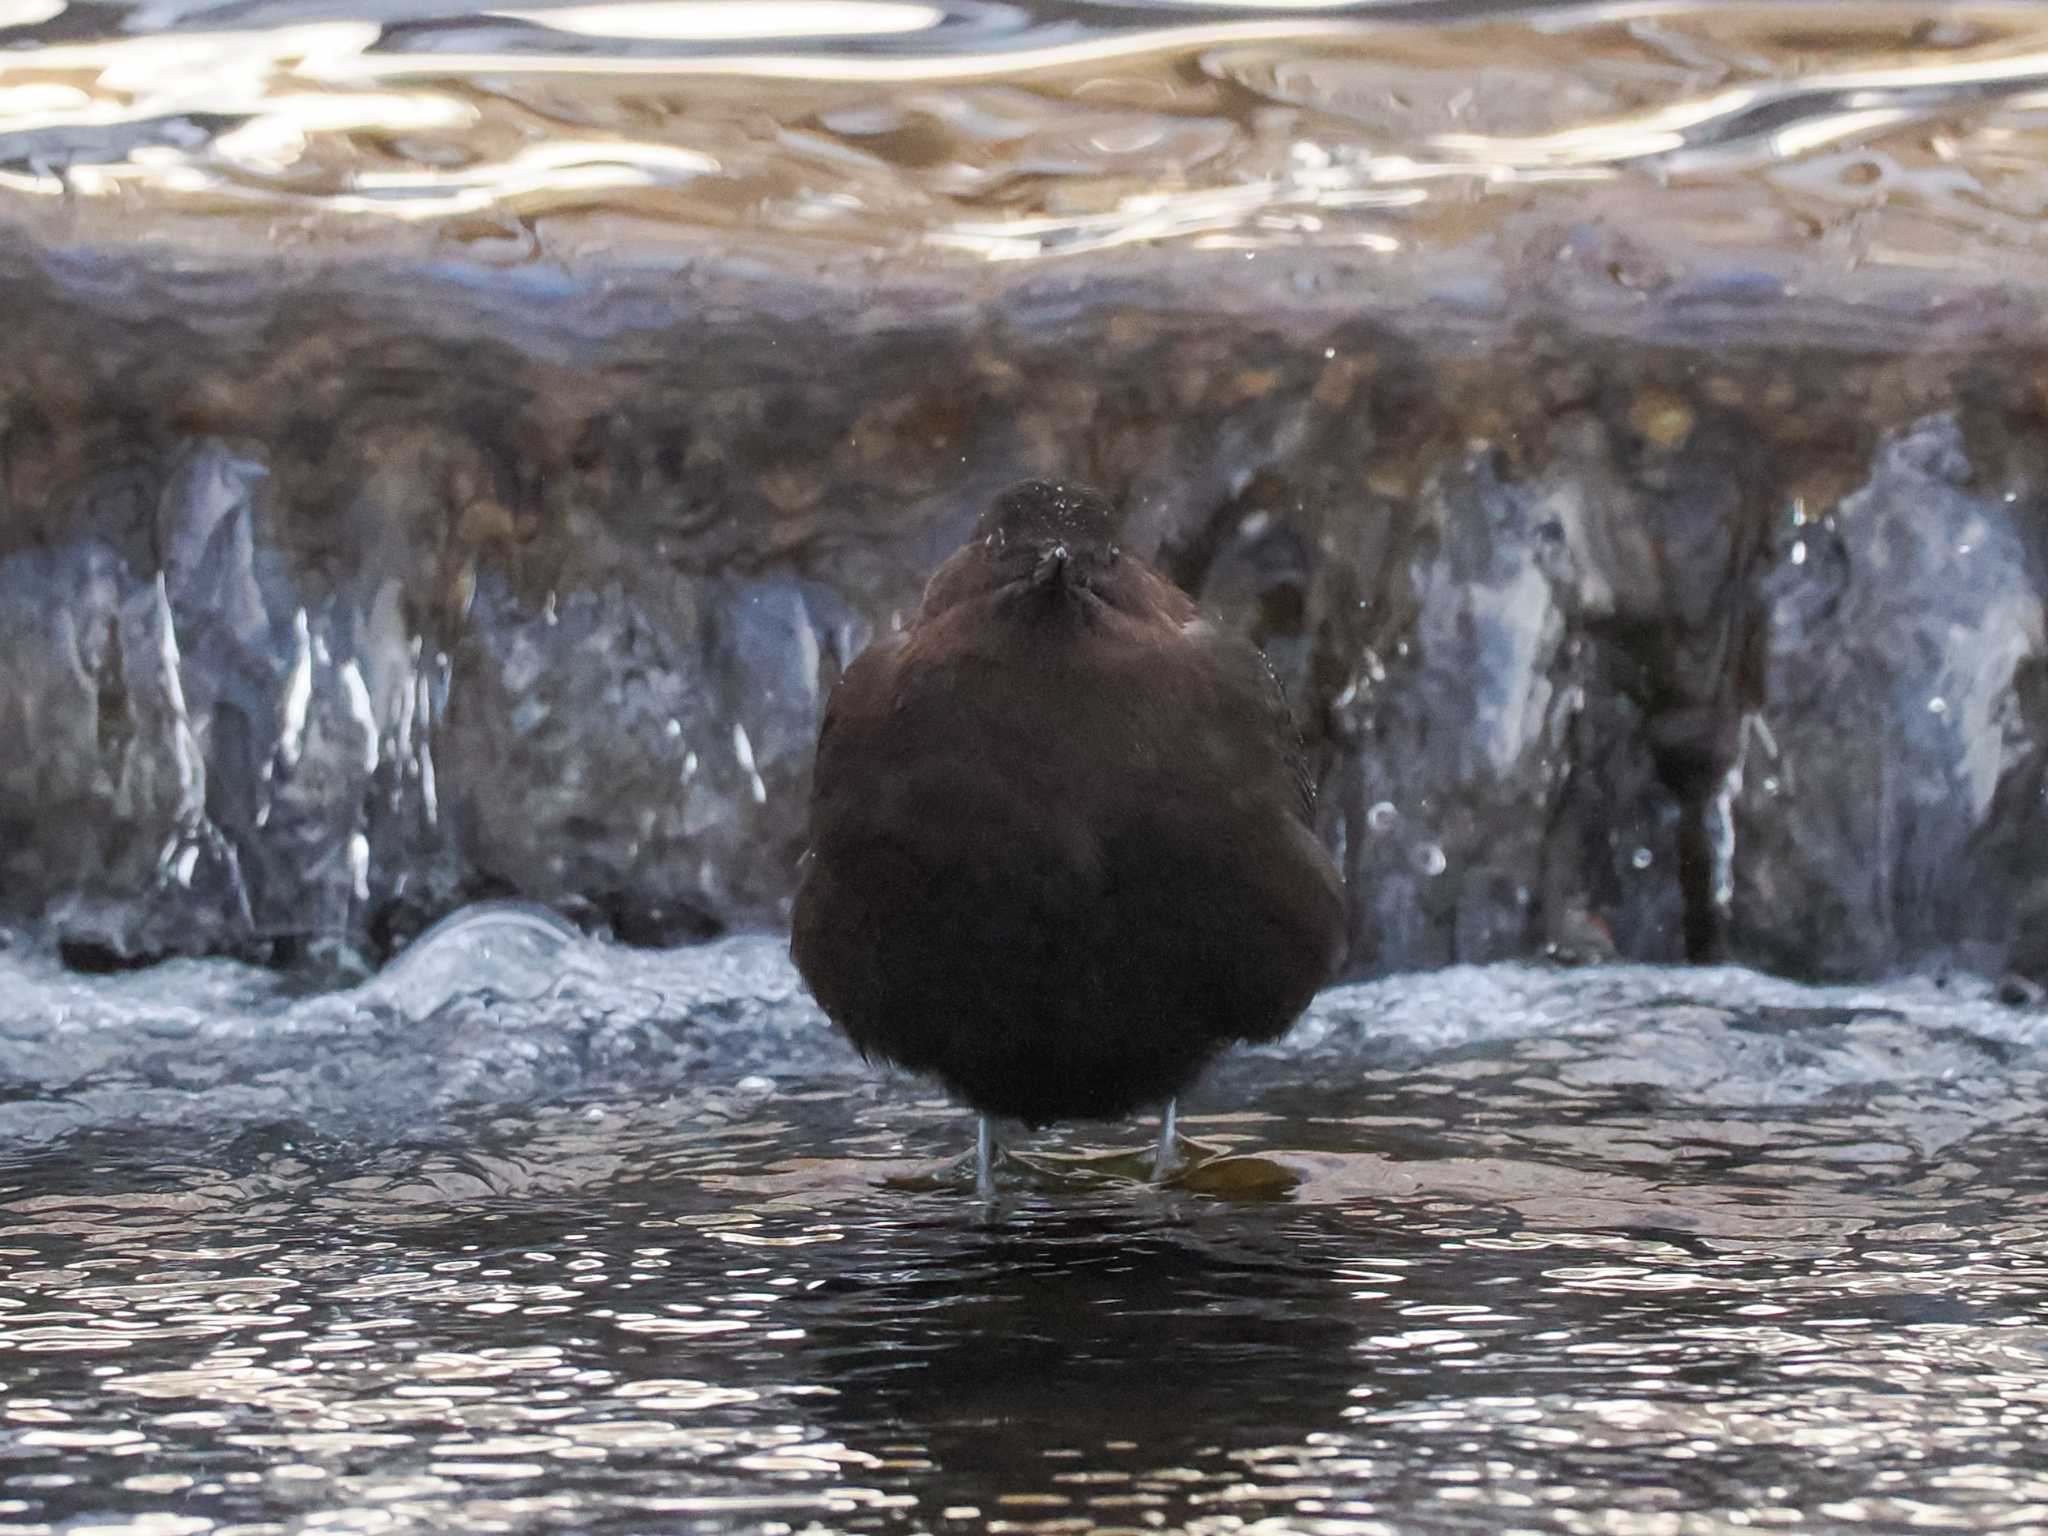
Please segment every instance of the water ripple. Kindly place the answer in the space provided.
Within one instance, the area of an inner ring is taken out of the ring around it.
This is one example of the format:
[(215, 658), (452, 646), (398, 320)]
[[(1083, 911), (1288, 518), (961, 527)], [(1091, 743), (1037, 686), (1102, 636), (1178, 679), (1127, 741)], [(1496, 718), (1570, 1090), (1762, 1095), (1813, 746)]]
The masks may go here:
[[(2048, 1106), (2043, 1014), (2003, 1006), (1973, 982), (1811, 989), (1732, 970), (1465, 968), (1332, 990), (1288, 1043), (1232, 1058), (1186, 1105), (1190, 1166), (1166, 1189), (1145, 1183), (1149, 1126), (1077, 1127), (1013, 1143), (996, 1207), (977, 1205), (961, 1169), (968, 1121), (920, 1085), (871, 1072), (823, 1030), (771, 938), (658, 954), (596, 946), (538, 912), (500, 905), (461, 914), (354, 992), (295, 997), (274, 977), (216, 961), (80, 979), (17, 952), (0, 956), (0, 1067), (11, 1082), (0, 1152), (0, 1516), (9, 1530), (617, 1530), (821, 1525), (881, 1530), (1270, 1529), (1568, 1533), (2025, 1526), (2044, 1497), (2027, 1456), (2048, 1410), (2048, 1173), (2031, 1130)], [(669, 1042), (666, 1055), (597, 1048), (624, 1026)]]
[(1050, 1137), (1010, 1170), (1008, 1201), (981, 1216), (942, 1170), (958, 1148), (960, 1121), (914, 1093), (848, 1088), (789, 1094), (722, 1121), (664, 1099), (480, 1117), (432, 1143), (373, 1150), (260, 1143), (80, 1144), (13, 1164), (0, 1191), (0, 1357), (12, 1362), (0, 1441), (0, 1495), (14, 1529), (210, 1530), (240, 1522), (303, 1529), (550, 1530), (815, 1522), (880, 1530), (1181, 1529), (1702, 1531), (1794, 1522), (1837, 1530), (2025, 1524), (2044, 1492), (2024, 1456), (2043, 1420), (2045, 1182), (2029, 1136), (1986, 1127), (1928, 1156), (1895, 1142), (1896, 1107), (1849, 1098), (1796, 1117), (1678, 1112), (1611, 1083), (1565, 1089), (1524, 1045), (1417, 1061), (1332, 1113), (1331, 1095), (1277, 1080), (1190, 1117), (1210, 1169), (1263, 1160), (1302, 1175), (1290, 1193), (1149, 1191), (1087, 1137)]
[[(413, 0), (324, 5), (149, 3), (62, 7), (33, 0), (0, 13), (0, 202), (55, 237), (149, 225), (160, 232), (236, 225), (264, 241), (352, 240), (403, 229), (499, 264), (708, 237), (794, 252), (888, 252), (930, 263), (1031, 259), (1142, 247), (1237, 251), (1315, 248), (1399, 261), (1514, 239), (1520, 222), (1556, 210), (1641, 231), (1659, 251), (1738, 246), (1908, 274), (1931, 263), (2006, 278), (2035, 256), (2034, 222), (2047, 203), (2042, 104), (2048, 97), (2048, 23), (2036, 8), (1988, 3), (1944, 8), (1938, 20), (1888, 5), (1070, 4), (931, 0), (709, 0), (470, 10)], [(1679, 281), (1675, 258), (1642, 251), (1614, 279), (1645, 292)]]

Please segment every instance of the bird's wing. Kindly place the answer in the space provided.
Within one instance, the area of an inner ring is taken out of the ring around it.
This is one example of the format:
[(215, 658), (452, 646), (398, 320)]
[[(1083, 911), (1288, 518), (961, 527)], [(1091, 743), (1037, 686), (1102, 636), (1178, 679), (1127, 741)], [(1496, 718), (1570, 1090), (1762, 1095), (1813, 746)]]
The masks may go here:
[(887, 688), (893, 664), (905, 641), (901, 632), (877, 638), (849, 664), (829, 694), (817, 741), (813, 783), (813, 802), (831, 786), (835, 736), (843, 737), (844, 732), (837, 729), (846, 718), (878, 719), (881, 705), (877, 696)]
[(1261, 650), (1208, 617), (1198, 617), (1183, 626), (1183, 632), (1231, 687), (1243, 690), (1266, 720), (1274, 742), (1285, 759), (1293, 783), (1296, 814), (1304, 826), (1315, 829), (1316, 789), (1301, 733), (1276, 673)]

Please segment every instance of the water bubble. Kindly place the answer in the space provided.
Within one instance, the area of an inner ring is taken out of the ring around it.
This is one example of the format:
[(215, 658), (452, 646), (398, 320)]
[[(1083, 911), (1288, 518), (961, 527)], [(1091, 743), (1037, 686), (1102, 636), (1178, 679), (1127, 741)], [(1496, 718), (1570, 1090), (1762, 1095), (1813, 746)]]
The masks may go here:
[(1441, 875), (1447, 867), (1447, 858), (1441, 847), (1434, 843), (1425, 843), (1418, 846), (1413, 853), (1414, 866), (1422, 874), (1431, 878)]
[(502, 1000), (540, 998), (582, 962), (585, 942), (575, 928), (556, 914), (533, 904), (491, 901), (462, 908), (431, 927), (355, 995), (361, 1000), (385, 1004), (416, 1020), (426, 1018), (453, 998), (486, 985)]
[(1945, 716), (1949, 710), (1948, 702), (1942, 696), (1935, 696), (1928, 701), (1927, 708), (1930, 713), (1939, 716)]
[(1398, 812), (1391, 802), (1383, 800), (1374, 804), (1367, 813), (1367, 826), (1373, 833), (1384, 834), (1392, 829), (1398, 818)]
[(1640, 871), (1650, 868), (1654, 861), (1652, 850), (1647, 847), (1639, 846), (1634, 850), (1630, 861), (1633, 868)]

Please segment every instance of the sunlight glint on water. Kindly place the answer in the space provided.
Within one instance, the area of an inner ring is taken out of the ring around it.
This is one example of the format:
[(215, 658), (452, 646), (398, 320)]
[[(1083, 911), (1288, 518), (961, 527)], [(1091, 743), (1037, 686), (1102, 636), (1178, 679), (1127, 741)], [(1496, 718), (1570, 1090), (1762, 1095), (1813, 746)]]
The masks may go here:
[[(923, 261), (1026, 259), (1160, 244), (1245, 251), (1310, 245), (1405, 261), (1512, 234), (1517, 220), (1569, 200), (1576, 218), (1618, 217), (1671, 244), (1819, 250), (1847, 269), (1963, 266), (2008, 277), (2038, 262), (2032, 224), (2048, 193), (2041, 92), (2048, 81), (2048, 20), (2030, 6), (1786, 5), (1344, 5), (861, 3), (632, 3), (474, 11), (417, 0), (233, 6), (174, 0), (63, 9), (35, 0), (0, 14), (0, 183), (52, 237), (125, 229), (225, 230), (288, 245), (412, 232), (492, 262), (710, 237), (801, 260), (858, 250)], [(1623, 288), (1654, 289), (1675, 279), (1666, 256), (1648, 252), (1613, 274)]]
[(1194, 1161), (1169, 1189), (1148, 1187), (1149, 1123), (1012, 1138), (995, 1208), (970, 1196), (971, 1116), (857, 1062), (824, 1028), (769, 938), (659, 954), (609, 950), (518, 910), (484, 909), (440, 930), (385, 976), (353, 992), (294, 1000), (261, 975), (212, 961), (84, 980), (17, 958), (0, 984), (0, 1070), (12, 1084), (0, 1164), (0, 1521), (9, 1531), (863, 1529), (1244, 1529), (1265, 1518), (1314, 1531), (1722, 1531), (1800, 1518), (1806, 1529), (1981, 1528), (2039, 1505), (2048, 1183), (2032, 1130), (2043, 1112), (2044, 1021), (1961, 983), (1822, 992), (1730, 971), (1465, 969), (1332, 991), (1287, 1044), (1230, 1061), (1186, 1105)]

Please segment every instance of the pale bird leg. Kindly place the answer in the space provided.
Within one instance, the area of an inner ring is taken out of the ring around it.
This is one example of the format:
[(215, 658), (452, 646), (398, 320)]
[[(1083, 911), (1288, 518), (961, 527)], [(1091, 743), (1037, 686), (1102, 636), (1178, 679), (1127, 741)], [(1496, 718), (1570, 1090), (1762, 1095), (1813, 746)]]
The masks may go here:
[(992, 1169), (993, 1159), (993, 1145), (990, 1121), (988, 1115), (980, 1115), (977, 1121), (976, 1150), (976, 1195), (982, 1198), (993, 1198), (995, 1191)]
[(1173, 1170), (1178, 1160), (1177, 1098), (1169, 1101), (1162, 1115), (1159, 1135), (1151, 1176), (1154, 1182), (1162, 1182)]

